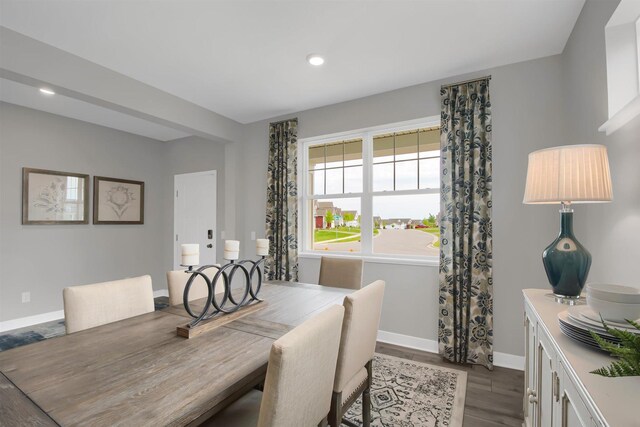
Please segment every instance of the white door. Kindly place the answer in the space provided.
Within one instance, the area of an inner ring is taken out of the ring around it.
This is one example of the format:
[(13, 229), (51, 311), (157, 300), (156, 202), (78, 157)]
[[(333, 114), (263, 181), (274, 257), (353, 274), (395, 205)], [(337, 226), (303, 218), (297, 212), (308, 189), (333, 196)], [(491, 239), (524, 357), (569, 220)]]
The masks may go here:
[(196, 243), (200, 245), (200, 265), (215, 264), (216, 256), (216, 171), (211, 171), (174, 175), (174, 269), (181, 269), (181, 245), (187, 243)]

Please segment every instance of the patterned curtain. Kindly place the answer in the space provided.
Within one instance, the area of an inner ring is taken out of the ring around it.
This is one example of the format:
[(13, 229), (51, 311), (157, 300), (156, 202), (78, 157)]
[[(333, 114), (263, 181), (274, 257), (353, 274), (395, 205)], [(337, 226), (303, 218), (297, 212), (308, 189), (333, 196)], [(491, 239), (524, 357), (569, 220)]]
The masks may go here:
[(269, 240), (270, 251), (265, 263), (265, 276), (267, 280), (298, 281), (298, 260), (297, 223), (298, 219), (297, 192), (297, 119), (283, 121), (269, 124), (269, 150), (266, 222), (266, 236)]
[(492, 218), (492, 186), (491, 109), (488, 79), (441, 88), (441, 241), (439, 279), (439, 351), (446, 359), (458, 363), (481, 364), (492, 370), (493, 363)]

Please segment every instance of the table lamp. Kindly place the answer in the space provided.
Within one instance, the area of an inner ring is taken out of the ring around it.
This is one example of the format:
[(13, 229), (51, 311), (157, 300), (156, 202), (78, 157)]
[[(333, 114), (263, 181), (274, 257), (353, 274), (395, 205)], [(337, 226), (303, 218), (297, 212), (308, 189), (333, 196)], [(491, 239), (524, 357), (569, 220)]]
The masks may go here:
[(560, 234), (544, 251), (542, 257), (548, 279), (558, 302), (573, 304), (578, 300), (586, 281), (591, 264), (591, 256), (585, 247), (578, 242), (573, 233), (573, 210), (571, 204), (581, 203), (610, 202), (612, 198), (612, 190), (608, 158), (606, 147), (601, 145), (571, 145), (548, 148), (530, 153), (528, 157), (528, 167), (525, 192), (523, 204), (561, 204), (560, 215)]

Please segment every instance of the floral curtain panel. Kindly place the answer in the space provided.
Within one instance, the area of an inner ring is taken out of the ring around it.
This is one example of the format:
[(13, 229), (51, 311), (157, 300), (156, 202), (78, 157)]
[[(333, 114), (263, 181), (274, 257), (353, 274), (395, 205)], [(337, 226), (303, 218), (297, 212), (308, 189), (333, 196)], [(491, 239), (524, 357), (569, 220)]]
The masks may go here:
[(492, 132), (489, 78), (441, 88), (441, 242), (439, 279), (440, 283), (439, 300), (439, 351), (448, 360), (458, 363), (481, 364), (492, 370), (493, 366), (492, 234), (492, 157), (491, 138)]
[(266, 236), (269, 240), (270, 251), (265, 263), (265, 275), (268, 280), (277, 280), (294, 281), (298, 280), (297, 200), (297, 118), (269, 124), (269, 153), (266, 220)]

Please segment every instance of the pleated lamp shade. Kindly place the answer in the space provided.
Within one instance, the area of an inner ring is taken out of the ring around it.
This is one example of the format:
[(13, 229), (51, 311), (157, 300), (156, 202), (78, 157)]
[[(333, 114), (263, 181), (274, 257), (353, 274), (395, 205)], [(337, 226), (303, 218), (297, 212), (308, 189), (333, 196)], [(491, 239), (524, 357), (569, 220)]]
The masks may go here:
[(530, 153), (528, 159), (528, 168), (524, 200), (524, 204), (551, 204), (565, 202), (578, 203), (601, 202), (607, 202), (612, 200), (612, 189), (607, 151), (605, 146), (599, 145), (569, 145), (544, 149)]

